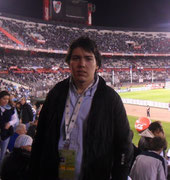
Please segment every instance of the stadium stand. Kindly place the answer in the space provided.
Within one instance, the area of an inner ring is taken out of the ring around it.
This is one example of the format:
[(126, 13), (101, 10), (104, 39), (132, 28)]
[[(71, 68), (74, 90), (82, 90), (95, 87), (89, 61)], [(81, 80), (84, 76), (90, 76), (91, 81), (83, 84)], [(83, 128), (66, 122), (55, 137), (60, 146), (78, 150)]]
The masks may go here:
[(13, 89), (13, 83), (17, 83), (23, 86), (27, 86), (30, 95), (37, 96), (44, 96), (53, 85), (57, 82), (67, 77), (69, 73), (67, 64), (65, 64), (64, 59), (70, 41), (82, 35), (90, 37), (96, 41), (103, 56), (103, 64), (99, 72), (110, 85), (121, 87), (122, 84), (163, 82), (170, 77), (170, 40), (169, 42), (170, 33), (166, 32), (153, 32), (121, 30), (116, 30), (112, 28), (90, 27), (64, 24), (48, 23), (43, 22), (32, 19), (30, 20), (16, 16), (17, 17), (11, 17), (8, 15), (1, 15), (0, 16), (0, 65), (0, 69), (1, 87), (11, 89)]

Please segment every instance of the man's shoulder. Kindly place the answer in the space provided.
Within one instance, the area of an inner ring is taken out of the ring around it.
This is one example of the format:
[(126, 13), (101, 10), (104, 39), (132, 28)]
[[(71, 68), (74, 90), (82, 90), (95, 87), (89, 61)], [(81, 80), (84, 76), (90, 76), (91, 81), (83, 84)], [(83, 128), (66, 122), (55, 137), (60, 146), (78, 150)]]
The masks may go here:
[(105, 80), (101, 77), (99, 77), (99, 89), (106, 93), (106, 95), (110, 96), (114, 96), (115, 98), (115, 96), (119, 97), (118, 93), (114, 90), (115, 89), (107, 85)]
[(31, 108), (32, 107), (31, 104), (27, 103), (26, 103), (22, 106), (26, 108)]
[(67, 86), (69, 86), (69, 78), (65, 79), (64, 80), (59, 82), (56, 84), (55, 85), (50, 91), (49, 93), (52, 93), (58, 91), (62, 91), (64, 87), (65, 88)]
[(164, 162), (164, 157), (163, 157), (159, 154), (153, 151), (143, 151), (143, 153), (142, 151), (140, 155), (143, 156), (141, 155), (148, 157), (159, 160), (159, 161)]
[(47, 98), (53, 100), (51, 99), (55, 100), (58, 96), (62, 96), (62, 94), (66, 94), (68, 90), (69, 86), (69, 78), (66, 79), (57, 83), (49, 92), (47, 96)]

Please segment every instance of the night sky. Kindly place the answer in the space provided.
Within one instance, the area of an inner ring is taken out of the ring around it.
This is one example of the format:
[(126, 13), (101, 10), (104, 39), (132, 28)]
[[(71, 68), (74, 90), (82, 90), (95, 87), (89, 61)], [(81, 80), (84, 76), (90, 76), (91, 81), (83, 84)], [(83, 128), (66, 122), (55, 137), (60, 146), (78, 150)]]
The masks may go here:
[[(95, 25), (111, 27), (132, 28), (157, 28), (170, 29), (170, 0), (102, 0), (104, 1), (98, 0), (88, 0), (96, 5), (96, 11), (93, 15), (93, 24)], [(25, 16), (30, 17), (42, 19), (42, 12), (43, 0), (0, 0), (0, 11), (5, 12), (12, 14), (16, 14)]]

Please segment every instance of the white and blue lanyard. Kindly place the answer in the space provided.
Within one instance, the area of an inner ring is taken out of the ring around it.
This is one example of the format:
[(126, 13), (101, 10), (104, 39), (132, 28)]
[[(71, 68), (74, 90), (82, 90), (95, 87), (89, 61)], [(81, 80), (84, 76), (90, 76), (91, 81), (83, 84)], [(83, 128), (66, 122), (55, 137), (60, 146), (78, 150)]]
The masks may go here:
[[(72, 116), (70, 114), (70, 102), (71, 104), (70, 95), (68, 92), (68, 97), (66, 103), (65, 118), (65, 129), (66, 139), (64, 144), (64, 148), (67, 149), (68, 149), (70, 144), (70, 140), (71, 134), (75, 125), (78, 115), (81, 105), (82, 104), (85, 93), (93, 84), (94, 82), (90, 84), (81, 95), (79, 95), (78, 99), (75, 105), (75, 107), (73, 111)], [(70, 93), (70, 90), (69, 91)]]
[(70, 143), (71, 132), (72, 132), (77, 119), (80, 108), (81, 105), (83, 100), (84, 94), (82, 94), (78, 99), (74, 109), (73, 112), (72, 116), (70, 116), (70, 95), (68, 96), (66, 104), (65, 119), (65, 130), (66, 138), (64, 146), (65, 148), (69, 148), (68, 147)]

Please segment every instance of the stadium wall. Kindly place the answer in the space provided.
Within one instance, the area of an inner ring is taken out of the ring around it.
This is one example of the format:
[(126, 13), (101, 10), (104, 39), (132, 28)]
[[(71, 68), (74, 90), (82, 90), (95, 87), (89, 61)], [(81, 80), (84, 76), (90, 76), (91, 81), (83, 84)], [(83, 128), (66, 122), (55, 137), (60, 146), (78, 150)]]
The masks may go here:
[(154, 107), (159, 108), (168, 109), (168, 104), (170, 103), (164, 103), (151, 101), (145, 100), (140, 100), (134, 99), (122, 98), (123, 103), (126, 104), (137, 105), (141, 106), (145, 106), (149, 105), (150, 107)]

